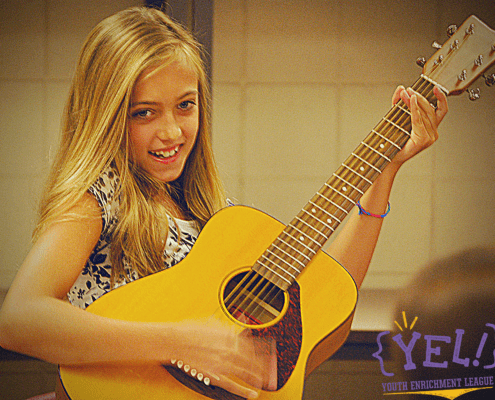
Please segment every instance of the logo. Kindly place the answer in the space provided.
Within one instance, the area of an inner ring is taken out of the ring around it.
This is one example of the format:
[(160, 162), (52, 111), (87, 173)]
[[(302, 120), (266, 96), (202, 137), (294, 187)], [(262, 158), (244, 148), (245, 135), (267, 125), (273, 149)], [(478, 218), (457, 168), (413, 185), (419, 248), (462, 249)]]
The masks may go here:
[[(392, 351), (404, 357), (405, 363), (401, 365), (394, 363), (395, 372), (386, 370), (384, 360), (382, 356), (383, 348), (382, 339), (392, 332), (388, 331), (379, 333), (377, 337), (378, 351), (372, 354), (379, 361), (382, 374), (391, 380), (382, 383), (384, 395), (417, 394), (440, 396), (452, 400), (466, 393), (484, 389), (490, 389), (494, 387), (494, 376), (490, 374), (495, 365), (495, 344), (492, 340), (488, 341), (489, 333), (483, 332), (479, 340), (476, 353), (466, 357), (462, 357), (463, 351), (463, 337), (466, 332), (462, 329), (455, 329), (455, 335), (451, 336), (424, 334), (413, 330), (419, 317), (415, 317), (409, 327), (405, 312), (402, 312), (403, 317), (404, 329), (398, 322), (394, 321), (401, 332), (410, 331), (408, 344), (400, 332), (391, 338)], [(444, 372), (455, 368), (456, 373), (466, 371), (463, 376), (458, 376), (443, 379), (434, 377), (440, 371)], [(491, 352), (493, 362), (485, 365), (479, 360), (487, 351)], [(445, 351), (442, 352), (442, 347), (450, 344), (454, 344), (451, 354)], [(487, 322), (485, 326), (488, 331), (495, 331), (495, 325)], [(396, 375), (395, 371), (400, 373), (400, 381), (390, 379)], [(419, 348), (424, 349), (420, 354), (422, 359), (418, 359), (418, 352), (412, 352)]]

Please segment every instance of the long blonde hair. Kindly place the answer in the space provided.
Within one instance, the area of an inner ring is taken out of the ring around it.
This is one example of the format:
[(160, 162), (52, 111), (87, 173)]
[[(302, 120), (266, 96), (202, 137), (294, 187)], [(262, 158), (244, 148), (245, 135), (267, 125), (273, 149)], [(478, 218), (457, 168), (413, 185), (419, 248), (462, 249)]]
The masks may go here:
[[(213, 214), (225, 205), (225, 198), (213, 157), (209, 121), (209, 89), (202, 58), (202, 49), (189, 32), (158, 10), (144, 7), (135, 7), (120, 12), (104, 20), (93, 29), (83, 46), (71, 88), (63, 119), (61, 143), (40, 206), (40, 218), (34, 234), (35, 238), (53, 222), (71, 218), (70, 209), (79, 202), (104, 169), (110, 166), (116, 169), (120, 179), (120, 206), (119, 221), (112, 239), (112, 280), (124, 278), (123, 257), (127, 258), (140, 277), (163, 269), (163, 239), (167, 232), (166, 211), (156, 199), (156, 195), (164, 191), (174, 199), (182, 209), (202, 227)], [(165, 184), (155, 180), (130, 163), (130, 144), (128, 132), (128, 113), (133, 88), (141, 75), (147, 68), (183, 60), (197, 73), (199, 90), (199, 129), (196, 142), (188, 158), (182, 176), (175, 182)]]

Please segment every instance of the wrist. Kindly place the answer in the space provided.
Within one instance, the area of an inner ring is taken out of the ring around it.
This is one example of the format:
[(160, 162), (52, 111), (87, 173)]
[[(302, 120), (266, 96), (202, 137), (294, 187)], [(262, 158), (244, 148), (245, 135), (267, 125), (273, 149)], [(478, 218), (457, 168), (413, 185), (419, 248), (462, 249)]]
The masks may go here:
[(404, 163), (404, 161), (398, 161), (392, 160), (381, 173), (381, 176), (391, 176), (393, 179), (397, 173)]
[(387, 203), (387, 207), (386, 211), (382, 214), (376, 214), (368, 211), (364, 209), (359, 200), (358, 201), (356, 204), (359, 210), (359, 215), (364, 215), (376, 218), (380, 218), (382, 219), (387, 216), (391, 209), (390, 202)]

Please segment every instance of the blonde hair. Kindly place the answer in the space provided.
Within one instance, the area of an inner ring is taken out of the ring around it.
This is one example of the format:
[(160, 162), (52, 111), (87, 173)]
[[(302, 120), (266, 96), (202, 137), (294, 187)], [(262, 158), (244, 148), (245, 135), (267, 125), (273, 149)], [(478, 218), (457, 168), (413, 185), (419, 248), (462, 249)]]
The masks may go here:
[[(176, 201), (183, 211), (202, 227), (213, 214), (225, 205), (225, 198), (213, 157), (211, 144), (209, 120), (209, 90), (200, 46), (189, 33), (159, 10), (143, 7), (135, 7), (120, 12), (104, 20), (93, 29), (83, 46), (73, 81), (64, 115), (60, 148), (53, 165), (40, 207), (40, 219), (35, 231), (35, 238), (53, 222), (75, 217), (69, 212), (82, 198), (104, 169), (110, 166), (116, 169), (120, 179), (120, 210), (119, 219), (112, 241), (112, 282), (125, 276), (123, 264), (124, 255), (141, 277), (163, 269), (163, 240), (167, 233), (166, 210), (155, 198), (158, 193), (167, 193)], [(196, 142), (189, 156), (181, 176), (177, 181), (167, 184), (155, 180), (130, 162), (130, 144), (128, 132), (128, 114), (132, 91), (140, 75), (148, 68), (171, 63), (175, 61), (185, 62), (197, 73), (199, 94), (199, 129)]]

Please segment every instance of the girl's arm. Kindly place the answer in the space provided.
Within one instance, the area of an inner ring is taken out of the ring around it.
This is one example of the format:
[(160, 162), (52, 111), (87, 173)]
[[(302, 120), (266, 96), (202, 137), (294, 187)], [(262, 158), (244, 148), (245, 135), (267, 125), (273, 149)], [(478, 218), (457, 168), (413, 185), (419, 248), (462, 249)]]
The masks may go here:
[[(438, 126), (448, 111), (446, 96), (442, 91), (435, 87), (434, 92), (438, 100), (437, 109), (433, 108), (427, 100), (422, 96), (409, 89), (399, 86), (394, 93), (392, 100), (394, 104), (401, 98), (411, 110), (412, 126), (412, 135), (404, 147), (386, 168), (360, 200), (362, 207), (367, 211), (374, 214), (380, 215), (386, 212), (391, 190), (396, 174), (403, 163), (433, 144), (438, 138)], [(359, 214), (355, 209), (347, 223), (334, 241), (329, 246), (328, 253), (344, 266), (353, 277), (358, 287), (362, 284), (372, 257), (384, 219)]]
[[(146, 348), (146, 338), (141, 337), (139, 351), (114, 351), (115, 347), (124, 346), (122, 342), (132, 338), (124, 336), (139, 335), (141, 327), (130, 324), (123, 324), (93, 315), (73, 306), (64, 300), (66, 294), (81, 271), (98, 240), (102, 225), (101, 218), (86, 217), (98, 206), (93, 196), (87, 195), (82, 202), (75, 207), (73, 214), (86, 216), (74, 220), (54, 223), (39, 237), (19, 270), (6, 298), (0, 314), (0, 343), (3, 347), (54, 363), (73, 364), (116, 361), (121, 360), (136, 361), (142, 358), (149, 358), (149, 352)], [(123, 325), (120, 330), (125, 330), (127, 335), (119, 336), (117, 325)]]
[(165, 322), (155, 323), (130, 322), (98, 316), (71, 305), (64, 298), (83, 268), (99, 238), (102, 226), (101, 218), (88, 217), (98, 215), (99, 207), (94, 197), (89, 194), (73, 209), (71, 214), (87, 216), (67, 221), (54, 223), (37, 240), (20, 269), (11, 287), (0, 312), (0, 346), (18, 352), (53, 363), (67, 365), (111, 363), (169, 363), (172, 358), (181, 359), (206, 374), (210, 372), (223, 378), (217, 385), (244, 397), (254, 396), (253, 391), (232, 381), (226, 375), (235, 375), (256, 387), (261, 388), (262, 365), (260, 360), (255, 357), (253, 345), (249, 338), (240, 337), (219, 325), (205, 325), (199, 322), (169, 323)]

